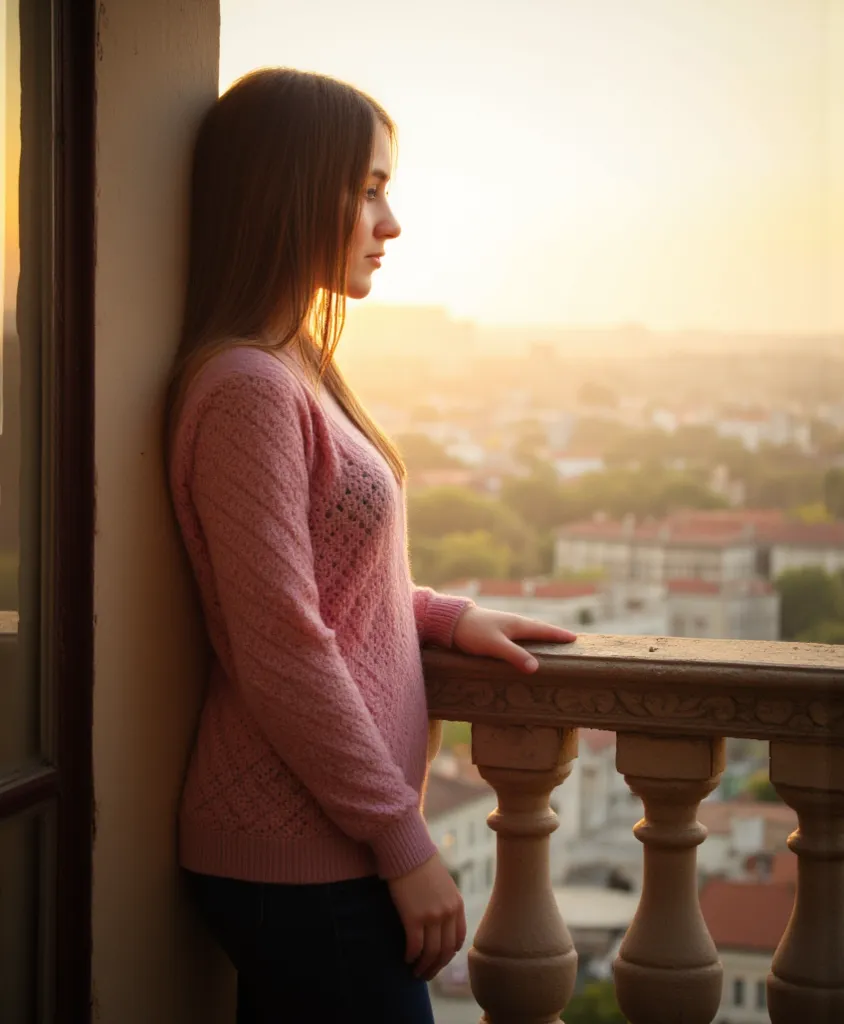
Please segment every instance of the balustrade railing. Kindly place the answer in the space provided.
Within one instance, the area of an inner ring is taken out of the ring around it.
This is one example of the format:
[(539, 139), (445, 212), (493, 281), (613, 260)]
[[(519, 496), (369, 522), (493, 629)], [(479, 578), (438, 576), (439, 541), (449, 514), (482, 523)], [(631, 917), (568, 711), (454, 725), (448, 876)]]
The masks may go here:
[(434, 649), (424, 652), (430, 718), (472, 722), (472, 758), (499, 798), (488, 824), (497, 832), (497, 865), (493, 891), (468, 956), (472, 990), (483, 1011), (482, 1024), (551, 1024), (558, 1021), (574, 990), (578, 958), (551, 889), (548, 838), (558, 824), (549, 802), (551, 791), (568, 777), (577, 753), (577, 727), (585, 726), (616, 731), (616, 766), (644, 806), (644, 816), (633, 831), (643, 845), (644, 879), (638, 908), (614, 965), (616, 996), (628, 1024), (712, 1024), (719, 1010), (723, 971), (698, 903), (696, 849), (707, 833), (696, 817), (699, 804), (714, 788), (724, 767), (724, 737), (760, 738), (770, 742), (770, 777), (780, 797), (797, 812), (799, 826), (787, 842), (798, 858), (798, 880), (793, 914), (773, 959), (768, 982), (768, 1011), (772, 1024), (842, 1024), (844, 1020), (844, 646), (592, 635), (565, 646), (529, 645), (540, 661), (540, 671), (529, 677), (503, 663)]

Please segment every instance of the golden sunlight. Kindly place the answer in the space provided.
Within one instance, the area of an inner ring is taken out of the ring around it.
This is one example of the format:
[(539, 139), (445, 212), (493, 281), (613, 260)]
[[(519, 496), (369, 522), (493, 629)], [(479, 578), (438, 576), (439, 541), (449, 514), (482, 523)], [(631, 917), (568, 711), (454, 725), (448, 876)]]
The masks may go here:
[(833, 286), (844, 274), (844, 34), (844, 0), (741, 0), (716, 6), (703, 0), (579, 0), (490, 5), (480, 0), (393, 5), (370, 12), (333, 0), (315, 0), (290, 18), (270, 0), (223, 0), (221, 88), (256, 65), (286, 64), (344, 77), (375, 95), (399, 122), (400, 150), (392, 201), (405, 233), (391, 248), (373, 294), (382, 303), (446, 306), (454, 315), (488, 323), (606, 324), (635, 321), (659, 329), (695, 327), (765, 331), (836, 330), (844, 324), (844, 290)]

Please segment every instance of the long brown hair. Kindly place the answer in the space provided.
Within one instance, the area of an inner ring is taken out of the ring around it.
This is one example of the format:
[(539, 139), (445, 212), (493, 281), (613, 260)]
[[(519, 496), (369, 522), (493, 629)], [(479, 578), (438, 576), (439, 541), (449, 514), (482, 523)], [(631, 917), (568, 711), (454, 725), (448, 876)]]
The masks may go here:
[(343, 378), (333, 358), (345, 319), (345, 291), (349, 250), (370, 165), (376, 126), (381, 123), (395, 147), (395, 126), (380, 104), (359, 90), (331, 77), (284, 68), (255, 70), (236, 82), (205, 115), (195, 144), (191, 188), (188, 279), (181, 338), (171, 378), (167, 402), (168, 440), (190, 381), (213, 354), (231, 345), (249, 345), (278, 351), (294, 343), (317, 383), (323, 383), (350, 419), (382, 454), (399, 481), (406, 472), (397, 449), (375, 424)]

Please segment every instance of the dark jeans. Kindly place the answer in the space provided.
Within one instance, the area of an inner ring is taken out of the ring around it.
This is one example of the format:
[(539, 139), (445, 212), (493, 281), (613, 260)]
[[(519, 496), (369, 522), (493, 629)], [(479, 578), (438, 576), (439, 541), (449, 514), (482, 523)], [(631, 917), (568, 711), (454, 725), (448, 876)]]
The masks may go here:
[(405, 938), (402, 924), (385, 883), (376, 877), (321, 884), (296, 885), (264, 884), (186, 872), (193, 898), (210, 929), (238, 971), (238, 1024), (435, 1024), (426, 983), (414, 977), (410, 966), (404, 963)]

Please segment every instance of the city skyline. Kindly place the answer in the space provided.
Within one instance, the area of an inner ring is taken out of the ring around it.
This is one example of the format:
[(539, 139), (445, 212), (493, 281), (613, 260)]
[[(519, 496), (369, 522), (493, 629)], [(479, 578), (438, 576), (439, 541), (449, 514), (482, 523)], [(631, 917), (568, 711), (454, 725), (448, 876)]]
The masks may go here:
[(435, 0), (422, 11), (406, 4), (368, 14), (330, 0), (317, 0), (290, 20), (266, 0), (223, 0), (220, 88), (257, 65), (285, 64), (335, 75), (362, 87), (383, 103), (399, 124), (399, 158), (392, 199), (405, 235), (391, 245), (372, 292), (379, 303), (445, 306), (453, 316), (488, 325), (604, 326), (635, 321), (655, 330), (700, 329), (771, 332), (833, 332), (844, 328), (844, 293), (833, 285), (844, 273), (844, 0), (792, 0), (774, 5), (761, 0), (715, 5), (693, 0), (677, 6), (664, 0), (571, 0), (565, 4), (528, 0), (515, 12), (467, 0), (456, 6)]

